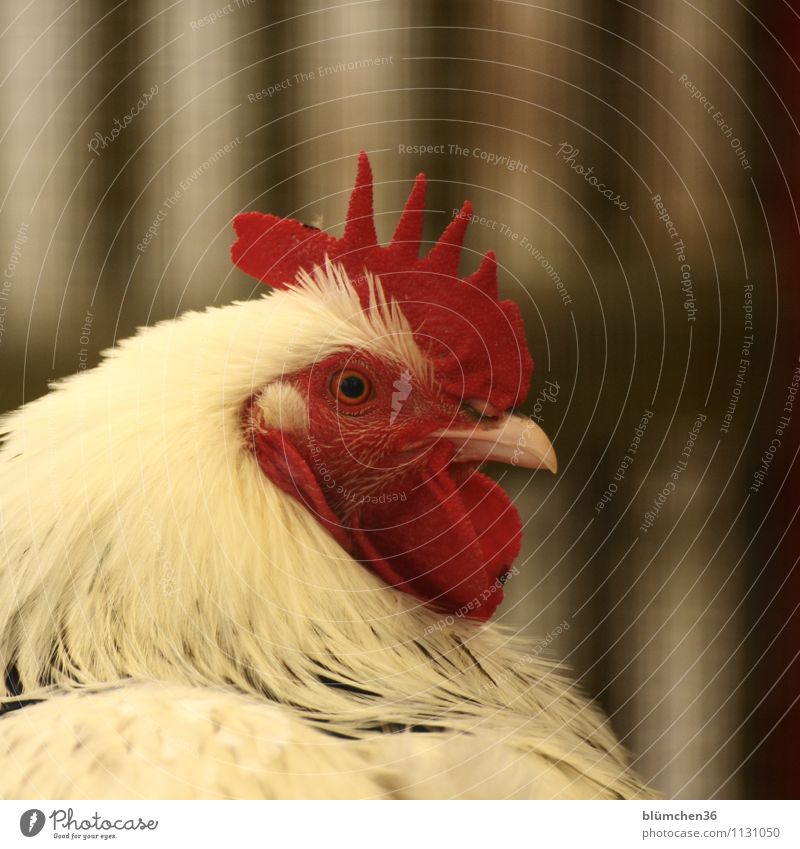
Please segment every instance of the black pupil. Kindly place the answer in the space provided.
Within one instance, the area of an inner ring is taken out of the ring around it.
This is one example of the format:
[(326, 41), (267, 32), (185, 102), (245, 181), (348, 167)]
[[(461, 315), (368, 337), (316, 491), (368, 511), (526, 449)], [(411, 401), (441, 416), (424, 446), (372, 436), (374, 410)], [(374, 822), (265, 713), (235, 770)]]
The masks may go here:
[(350, 375), (341, 379), (339, 385), (339, 390), (345, 397), (353, 399), (358, 398), (364, 393), (365, 385), (363, 379), (356, 376)]

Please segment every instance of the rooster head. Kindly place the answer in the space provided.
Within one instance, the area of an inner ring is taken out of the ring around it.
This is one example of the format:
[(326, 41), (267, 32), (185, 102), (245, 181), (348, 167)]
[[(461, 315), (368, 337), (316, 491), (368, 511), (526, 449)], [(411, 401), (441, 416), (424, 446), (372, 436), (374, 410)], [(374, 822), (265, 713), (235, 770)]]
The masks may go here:
[(260, 388), (244, 405), (242, 421), (249, 446), (270, 481), (304, 505), (350, 554), (395, 587), (442, 611), (480, 620), (490, 617), (503, 597), (502, 587), (520, 547), (522, 522), (504, 490), (477, 469), (483, 462), (498, 461), (530, 468), (557, 469), (553, 447), (535, 421), (509, 412), (527, 395), (533, 365), (516, 303), (498, 298), (495, 256), (489, 251), (471, 275), (457, 276), (462, 242), (472, 211), (467, 201), (428, 254), (420, 258), (426, 177), (418, 175), (390, 244), (379, 246), (374, 223), (372, 174), (366, 154), (362, 153), (341, 239), (293, 220), (260, 213), (242, 213), (233, 222), (238, 237), (231, 252), (234, 265), (290, 298), (316, 321), (298, 322), (297, 342), (288, 346), (284, 373)]

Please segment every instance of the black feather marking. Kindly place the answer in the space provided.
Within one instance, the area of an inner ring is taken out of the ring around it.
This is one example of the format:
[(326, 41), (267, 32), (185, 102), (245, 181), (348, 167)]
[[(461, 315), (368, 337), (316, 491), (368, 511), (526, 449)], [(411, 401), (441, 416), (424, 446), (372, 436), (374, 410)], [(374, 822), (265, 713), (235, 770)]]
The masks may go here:
[(459, 672), (462, 670), (449, 658), (445, 655), (441, 654), (434, 655), (424, 644), (418, 641), (414, 640), (413, 643), (419, 650), (424, 655), (435, 665), (442, 663), (446, 664)]
[(195, 660), (195, 654), (193, 649), (189, 641), (184, 637), (182, 641), (182, 648), (184, 653), (188, 660), (193, 661)]
[(296, 682), (301, 684), (304, 683), (302, 678), (284, 661), (282, 661), (281, 664), (288, 676)]
[(411, 733), (431, 733), (442, 732), (446, 729), (431, 725), (414, 724), (410, 725), (399, 723), (383, 723), (375, 728), (368, 728), (364, 730), (375, 730), (382, 734)]
[[(14, 697), (21, 696), (23, 692), (21, 681), (16, 666), (12, 663), (5, 671), (4, 675), (5, 687), (10, 696)], [(11, 702), (0, 702), (0, 718), (9, 713), (39, 703), (43, 700), (37, 699), (30, 699)]]
[(457, 643), (464, 651), (475, 667), (479, 671), (490, 681), (493, 686), (498, 687), (497, 683), (482, 666), (465, 643), (458, 636), (454, 636)]
[(337, 680), (324, 675), (318, 675), (317, 680), (324, 685), (328, 687), (346, 692), (353, 695), (364, 696), (373, 699), (379, 696), (372, 691), (367, 690), (346, 682)]
[(242, 676), (252, 690), (259, 693), (269, 701), (277, 703), (280, 701), (276, 693), (269, 688), (264, 681), (257, 677), (253, 669), (249, 666), (243, 665), (238, 668)]
[[(317, 680), (326, 686), (344, 691), (354, 695), (358, 695), (377, 700), (381, 698), (380, 694), (362, 687), (352, 679), (340, 672), (336, 671), (329, 666), (318, 659), (314, 659), (314, 663), (321, 672), (317, 674)], [(343, 666), (335, 655), (330, 655), (331, 659), (338, 662), (340, 667)]]

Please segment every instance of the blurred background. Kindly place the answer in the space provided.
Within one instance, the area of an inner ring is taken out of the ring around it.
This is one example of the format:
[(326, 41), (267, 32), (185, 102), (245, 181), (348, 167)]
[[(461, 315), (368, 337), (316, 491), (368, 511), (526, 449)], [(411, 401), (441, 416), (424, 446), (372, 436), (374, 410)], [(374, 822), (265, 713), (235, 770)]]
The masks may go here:
[(0, 411), (44, 394), (50, 380), (96, 364), (101, 351), (141, 326), (193, 309), (261, 295), (261, 287), (230, 265), (231, 220), (238, 211), (259, 210), (302, 219), (340, 234), (359, 149), (369, 151), (375, 175), (379, 236), (388, 239), (415, 175), (424, 169), (429, 181), (426, 239), (435, 240), (466, 197), (479, 215), (468, 233), (462, 271), (470, 271), (489, 247), (498, 253), (502, 293), (521, 302), (537, 370), (525, 412), (535, 415), (555, 443), (561, 467), (557, 477), (500, 472), (526, 523), (526, 546), (503, 609), (504, 622), (541, 637), (607, 711), (643, 775), (666, 795), (684, 798), (798, 796), (799, 580), (796, 572), (800, 403), (792, 404), (798, 380), (797, 211), (800, 15), (790, 4), (712, 0), (657, 2), (361, 0), (341, 3), (198, 0), (105, 3), (5, 0), (0, 53)]

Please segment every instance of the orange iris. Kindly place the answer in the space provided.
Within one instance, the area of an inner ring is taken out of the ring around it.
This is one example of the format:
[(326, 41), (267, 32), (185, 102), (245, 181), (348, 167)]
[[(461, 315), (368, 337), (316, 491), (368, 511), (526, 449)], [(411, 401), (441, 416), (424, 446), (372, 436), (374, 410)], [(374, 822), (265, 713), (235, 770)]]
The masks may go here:
[(372, 389), (370, 380), (363, 373), (350, 369), (346, 369), (335, 373), (332, 377), (330, 385), (332, 394), (339, 403), (348, 406), (354, 406), (363, 403), (370, 398)]

